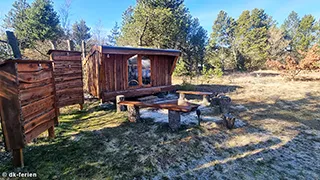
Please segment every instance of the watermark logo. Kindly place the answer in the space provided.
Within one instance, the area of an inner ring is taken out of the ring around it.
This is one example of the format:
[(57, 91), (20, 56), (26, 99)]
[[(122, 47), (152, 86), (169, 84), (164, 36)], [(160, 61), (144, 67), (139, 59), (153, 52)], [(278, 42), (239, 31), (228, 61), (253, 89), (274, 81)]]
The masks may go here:
[(37, 177), (37, 173), (23, 172), (2, 172), (2, 177), (5, 178), (9, 177), (10, 178), (33, 178)]

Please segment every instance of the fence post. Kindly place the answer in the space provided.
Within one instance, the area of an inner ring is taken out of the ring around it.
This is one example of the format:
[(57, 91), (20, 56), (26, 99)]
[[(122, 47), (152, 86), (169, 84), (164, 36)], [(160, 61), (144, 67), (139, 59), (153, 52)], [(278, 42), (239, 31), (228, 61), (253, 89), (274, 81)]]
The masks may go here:
[(86, 44), (84, 40), (82, 40), (81, 48), (82, 54), (82, 58), (85, 59), (86, 53)]
[(67, 40), (68, 49), (69, 51), (73, 51), (74, 49), (74, 42), (71, 40)]
[(18, 42), (13, 32), (10, 31), (6, 31), (7, 39), (8, 43), (11, 47), (14, 55), (14, 59), (15, 58), (21, 59), (22, 58), (20, 50), (18, 44)]

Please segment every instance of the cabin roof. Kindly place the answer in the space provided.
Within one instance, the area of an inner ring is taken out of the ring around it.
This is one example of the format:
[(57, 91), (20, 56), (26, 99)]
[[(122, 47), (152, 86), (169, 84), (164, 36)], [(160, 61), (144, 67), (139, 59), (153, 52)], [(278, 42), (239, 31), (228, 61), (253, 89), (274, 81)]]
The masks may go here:
[(181, 55), (181, 51), (173, 49), (162, 49), (146, 48), (128, 47), (122, 46), (124, 47), (116, 46), (95, 46), (94, 48), (100, 52), (101, 52), (104, 54), (133, 54), (152, 55), (162, 55), (175, 56), (179, 56)]

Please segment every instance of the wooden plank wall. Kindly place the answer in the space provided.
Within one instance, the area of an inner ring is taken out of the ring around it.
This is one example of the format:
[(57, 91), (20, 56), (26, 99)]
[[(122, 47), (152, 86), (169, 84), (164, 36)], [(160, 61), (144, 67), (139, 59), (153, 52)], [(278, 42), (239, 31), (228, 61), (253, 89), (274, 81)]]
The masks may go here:
[(4, 139), (6, 150), (17, 149), (23, 148), (25, 143), (24, 142), (23, 132), (21, 130), (22, 125), (20, 121), (20, 107), (18, 91), (18, 84), (16, 80), (17, 75), (14, 63), (7, 63), (0, 66), (0, 110), (1, 120), (2, 132)]
[(173, 56), (154, 56), (151, 61), (152, 81), (152, 85), (153, 87), (160, 86), (171, 85), (171, 78), (170, 71), (173, 64), (174, 58)]
[(100, 73), (101, 83), (101, 91), (103, 92), (107, 91), (108, 92), (119, 91), (124, 90), (128, 88), (128, 72), (127, 61), (132, 55), (111, 54), (108, 56), (107, 54), (103, 54), (102, 59)]
[(57, 100), (57, 104), (58, 108), (70, 105), (77, 104), (82, 104), (84, 103), (83, 80), (82, 71), (81, 52), (67, 52), (65, 51), (61, 52), (57, 51), (53, 51), (50, 56), (54, 64), (54, 69), (53, 67), (55, 81)]
[(98, 75), (98, 61), (100, 57), (100, 53), (97, 51), (96, 51), (90, 55), (85, 61), (84, 68), (85, 66), (85, 89), (91, 94), (96, 97), (100, 96), (99, 95), (99, 85), (97, 81), (100, 81)]
[(23, 127), (25, 136), (25, 140), (27, 143), (38, 136), (43, 132), (54, 126), (54, 123), (57, 122), (55, 91), (54, 80), (53, 78), (52, 63), (50, 62), (45, 63), (40, 61), (33, 63), (29, 62), (23, 63), (17, 63), (18, 78), (20, 95), (20, 101), (22, 116)]
[[(49, 61), (32, 61), (28, 60), (22, 61), (16, 61), (12, 60), (12, 62), (7, 63), (1, 67), (0, 76), (2, 76), (0, 93), (1, 95), (1, 102), (0, 102), (2, 125), (5, 137), (7, 149), (19, 149), (43, 132), (53, 127), (55, 122), (57, 122), (57, 111), (55, 100), (54, 82), (53, 78), (52, 63)], [(8, 68), (10, 69), (10, 75), (8, 72)], [(8, 81), (8, 77), (10, 77), (10, 81)]]

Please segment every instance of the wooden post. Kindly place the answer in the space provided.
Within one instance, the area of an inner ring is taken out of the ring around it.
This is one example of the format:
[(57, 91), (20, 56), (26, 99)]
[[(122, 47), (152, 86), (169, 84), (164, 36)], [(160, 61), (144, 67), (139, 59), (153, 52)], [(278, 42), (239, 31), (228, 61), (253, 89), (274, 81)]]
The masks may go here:
[(227, 114), (223, 114), (223, 119), (224, 123), (228, 129), (233, 129), (234, 127), (235, 121), (235, 117), (230, 114), (231, 113), (225, 113)]
[(14, 55), (14, 59), (15, 58), (21, 59), (22, 58), (20, 50), (18, 44), (18, 42), (13, 32), (10, 31), (6, 31), (6, 32), (8, 43), (11, 47)]
[(67, 40), (67, 44), (68, 48), (69, 51), (73, 51), (74, 49), (74, 42), (71, 40)]
[(55, 138), (54, 126), (50, 127), (48, 130), (48, 134), (49, 138), (53, 138), (51, 139)]
[(81, 110), (83, 110), (83, 104), (79, 104), (80, 111)]
[(169, 127), (170, 127), (172, 131), (177, 131), (180, 127), (180, 123), (181, 119), (180, 112), (176, 111), (174, 111), (168, 110), (168, 115)]
[(185, 99), (185, 94), (183, 93), (179, 93), (178, 105), (185, 106), (183, 105), (187, 105), (187, 103)]
[(140, 116), (139, 107), (137, 106), (128, 106), (128, 118), (130, 122), (136, 122), (140, 121)]
[(125, 111), (126, 110), (124, 105), (121, 105), (117, 104), (125, 100), (125, 96), (123, 95), (119, 95), (117, 96), (116, 97), (116, 102), (117, 112)]
[(203, 99), (202, 104), (206, 106), (208, 106), (210, 103), (208, 97), (208, 95), (203, 95)]
[(86, 44), (84, 40), (83, 40), (81, 45), (82, 57), (84, 60), (86, 56)]
[(219, 102), (220, 108), (222, 113), (228, 113), (230, 108), (231, 100), (231, 98), (227, 96), (219, 96), (218, 99), (219, 97)]
[(16, 167), (24, 167), (24, 162), (23, 153), (23, 149), (13, 149), (12, 151), (13, 161), (13, 165)]

